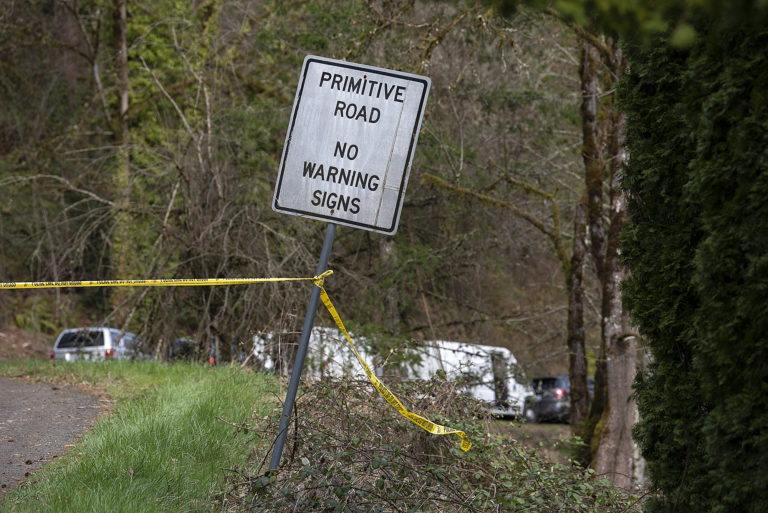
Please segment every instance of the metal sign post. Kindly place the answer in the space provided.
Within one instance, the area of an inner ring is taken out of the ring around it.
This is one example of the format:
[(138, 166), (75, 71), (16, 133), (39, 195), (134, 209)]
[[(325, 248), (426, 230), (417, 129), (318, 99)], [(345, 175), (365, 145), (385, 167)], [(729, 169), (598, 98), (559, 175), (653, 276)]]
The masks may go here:
[[(397, 229), (414, 152), (431, 84), (429, 77), (309, 55), (304, 60), (281, 160), (273, 201), (275, 211), (329, 222), (316, 276), (326, 271), (337, 224), (393, 235)], [(269, 468), (272, 472), (278, 469), (320, 297), (320, 288), (315, 286), (312, 291), (293, 368)]]
[[(319, 302), (321, 289), (315, 285), (312, 290), (293, 367), (282, 414), (280, 420), (277, 439), (273, 451), (269, 467), (270, 472), (276, 470), (279, 466), (280, 461), (287, 433), (291, 415), (308, 347), (310, 335), (312, 330), (317, 309)], [(323, 246), (315, 275), (318, 276), (326, 271), (327, 266), (334, 239), (336, 228), (336, 224), (328, 223)]]

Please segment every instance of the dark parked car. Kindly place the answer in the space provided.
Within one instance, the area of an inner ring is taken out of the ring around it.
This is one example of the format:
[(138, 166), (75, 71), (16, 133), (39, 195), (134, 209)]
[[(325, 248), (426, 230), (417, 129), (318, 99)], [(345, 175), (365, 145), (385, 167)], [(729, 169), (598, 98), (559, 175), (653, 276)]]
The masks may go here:
[(172, 342), (166, 349), (166, 356), (167, 360), (172, 361), (176, 360), (189, 361), (196, 360), (200, 350), (198, 342), (194, 339), (190, 337), (179, 337)]
[[(535, 378), (532, 383), (534, 394), (527, 396), (524, 401), (523, 416), (529, 422), (551, 421), (568, 423), (570, 419), (570, 384), (568, 374)], [(591, 398), (594, 392), (594, 382), (593, 378), (588, 378), (588, 390)]]
[[(166, 357), (167, 361), (188, 361), (186, 362), (200, 361), (205, 354), (204, 343), (193, 338), (184, 336), (175, 339), (166, 349)], [(208, 356), (207, 361), (211, 366), (220, 361), (220, 354), (216, 355), (215, 346), (212, 342)], [(236, 358), (240, 358), (238, 354)], [(235, 355), (234, 351), (232, 354)]]

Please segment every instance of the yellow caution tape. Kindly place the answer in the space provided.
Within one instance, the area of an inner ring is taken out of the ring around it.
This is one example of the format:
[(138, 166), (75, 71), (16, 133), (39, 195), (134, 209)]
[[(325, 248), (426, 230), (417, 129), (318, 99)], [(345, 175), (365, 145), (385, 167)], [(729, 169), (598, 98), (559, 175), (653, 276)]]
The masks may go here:
[(340, 317), (323, 286), (323, 276), (314, 278), (314, 284), (321, 289), (321, 299), (348, 342), (369, 380), (385, 400), (402, 415), (428, 432), (435, 435), (455, 434), (461, 438), (461, 450), (468, 451), (471, 447), (471, 443), (466, 435), (463, 431), (454, 430), (435, 423), (406, 409), (396, 396), (380, 381), (358, 352), (354, 343), (344, 326)]
[(320, 276), (311, 278), (242, 278), (220, 279), (163, 279), (141, 280), (110, 280), (88, 281), (61, 281), (39, 282), (0, 282), (0, 289), (30, 289), (78, 287), (129, 287), (152, 286), (204, 286), (250, 284), (260, 283), (294, 281), (314, 281), (319, 278), (332, 274), (332, 271), (327, 271)]
[(330, 270), (311, 278), (244, 278), (222, 279), (172, 279), (73, 281), (27, 282), (0, 282), (0, 289), (24, 289), (96, 287), (129, 287), (152, 286), (206, 286), (248, 284), (293, 281), (311, 281), (321, 289), (321, 299), (348, 342), (369, 380), (384, 399), (402, 415), (428, 432), (435, 435), (455, 434), (461, 438), (461, 450), (468, 451), (471, 447), (471, 443), (464, 432), (448, 428), (433, 422), (406, 409), (396, 396), (380, 381), (358, 352), (339, 315), (324, 288), (324, 278), (330, 275), (334, 272)]

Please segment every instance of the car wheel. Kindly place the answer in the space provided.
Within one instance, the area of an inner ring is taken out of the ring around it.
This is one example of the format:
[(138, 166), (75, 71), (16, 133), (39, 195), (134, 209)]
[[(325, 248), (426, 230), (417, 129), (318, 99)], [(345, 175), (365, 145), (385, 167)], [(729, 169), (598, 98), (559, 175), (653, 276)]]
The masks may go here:
[(526, 421), (530, 423), (536, 423), (538, 419), (536, 414), (534, 410), (531, 408), (526, 407), (524, 410), (523, 415)]

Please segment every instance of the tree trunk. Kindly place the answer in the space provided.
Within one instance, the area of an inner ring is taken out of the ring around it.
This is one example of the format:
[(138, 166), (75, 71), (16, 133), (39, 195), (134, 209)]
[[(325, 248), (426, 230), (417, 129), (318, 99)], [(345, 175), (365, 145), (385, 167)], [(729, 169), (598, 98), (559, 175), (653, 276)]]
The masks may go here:
[[(628, 157), (624, 148), (625, 118), (615, 107), (612, 94), (607, 95), (603, 101), (599, 101), (601, 78), (605, 92), (612, 90), (626, 68), (620, 51), (613, 43), (584, 35), (581, 44), (581, 72), (582, 103), (581, 107), (583, 138), (582, 156), (584, 161), (587, 205), (587, 222), (591, 252), (602, 292), (601, 315), (601, 348), (595, 371), (595, 395), (583, 431), (590, 453), (588, 459), (598, 474), (607, 476), (615, 486), (628, 487), (632, 483), (635, 449), (631, 432), (638, 415), (632, 396), (632, 386), (637, 368), (637, 338), (631, 333), (627, 315), (622, 305), (620, 285), (627, 272), (619, 259), (619, 237), (626, 219), (626, 201), (619, 187), (619, 174)], [(608, 183), (609, 198), (607, 214), (603, 205), (606, 179)], [(604, 162), (611, 162), (607, 170)], [(606, 230), (605, 217), (609, 221)]]
[[(129, 87), (126, 32), (127, 24), (126, 0), (113, 0), (113, 43), (115, 54), (115, 78), (117, 93), (117, 116), (113, 127), (115, 134), (115, 144), (117, 148), (116, 165), (113, 184), (116, 209), (113, 215), (114, 226), (113, 231), (111, 256), (114, 279), (129, 279), (131, 244), (130, 221), (127, 216), (130, 199), (130, 133), (126, 114), (129, 106)], [(129, 288), (114, 288), (111, 292), (111, 305), (120, 325), (126, 320), (126, 315), (119, 313), (129, 298)]]
[(605, 254), (605, 229), (603, 219), (603, 197), (604, 175), (602, 136), (604, 119), (600, 119), (600, 79), (602, 64), (599, 51), (586, 40), (582, 40), (580, 56), (580, 74), (582, 101), (581, 105), (582, 139), (582, 157), (585, 167), (586, 201), (588, 229), (591, 251), (598, 278), (602, 280)]
[(568, 323), (567, 327), (568, 337), (570, 388), (571, 403), (570, 412), (570, 421), (574, 434), (579, 434), (589, 412), (590, 401), (588, 392), (587, 373), (587, 362), (585, 348), (585, 337), (583, 311), (584, 294), (583, 275), (585, 259), (587, 251), (586, 236), (586, 215), (584, 207), (584, 199), (576, 205), (574, 220), (574, 239), (571, 262), (567, 286), (569, 296)]
[(637, 417), (637, 411), (632, 392), (632, 385), (637, 369), (637, 338), (631, 333), (627, 314), (622, 305), (620, 285), (627, 273), (619, 260), (618, 240), (626, 215), (626, 204), (622, 193), (613, 188), (614, 196), (611, 206), (611, 224), (609, 232), (603, 288), (601, 359), (604, 363), (604, 389), (600, 394), (605, 402), (602, 414), (593, 434), (593, 445), (596, 449), (593, 455), (593, 466), (598, 475), (606, 475), (614, 485), (626, 488), (630, 486), (633, 474), (634, 448), (631, 431)]
[[(632, 427), (637, 419), (637, 410), (632, 394), (632, 384), (637, 370), (637, 338), (629, 333), (627, 316), (621, 307), (614, 304), (606, 308), (611, 309), (611, 315), (605, 321), (604, 327), (605, 333), (603, 342), (605, 359), (605, 407), (593, 435), (593, 446), (597, 446), (593, 458), (593, 467), (597, 474), (607, 476), (614, 486), (628, 488), (633, 481), (635, 449), (632, 437)], [(616, 292), (608, 300), (609, 304), (621, 301), (618, 283), (625, 276), (622, 270), (613, 270), (610, 282), (616, 286)]]
[[(599, 105), (599, 92), (601, 63), (600, 54), (585, 38), (580, 41), (580, 64), (579, 68), (581, 88), (582, 157), (585, 168), (585, 196), (576, 207), (574, 217), (574, 241), (569, 280), (569, 317), (568, 321), (569, 371), (571, 386), (571, 430), (589, 443), (596, 418), (590, 414), (591, 403), (588, 391), (587, 374), (586, 343), (583, 325), (583, 272), (586, 256), (590, 248), (593, 261), (599, 278), (603, 271), (604, 230), (602, 216), (603, 163), (600, 132)], [(591, 452), (587, 446), (577, 458), (587, 466), (591, 461)]]
[(632, 396), (632, 386), (637, 366), (637, 339), (630, 333), (627, 313), (622, 307), (620, 285), (627, 272), (619, 261), (618, 240), (626, 215), (626, 204), (622, 193), (615, 188), (616, 184), (612, 184), (611, 223), (608, 239), (603, 282), (601, 360), (604, 364), (604, 388), (600, 393), (604, 406), (593, 436), (595, 450), (593, 456), (593, 466), (598, 475), (606, 475), (615, 486), (628, 487), (632, 479), (633, 446), (631, 430), (636, 418), (636, 409)]
[[(593, 467), (598, 474), (607, 476), (615, 486), (627, 488), (632, 484), (635, 471), (635, 445), (632, 439), (632, 427), (637, 420), (637, 409), (633, 396), (632, 386), (637, 370), (638, 339), (631, 331), (627, 313), (623, 307), (620, 286), (628, 272), (619, 259), (619, 240), (622, 229), (627, 220), (626, 198), (620, 188), (620, 173), (628, 158), (624, 145), (626, 122), (625, 116), (612, 105), (610, 121), (611, 135), (609, 147), (610, 157), (610, 191), (609, 230), (607, 236), (602, 281), (602, 307), (601, 378), (598, 384), (600, 400), (604, 401), (599, 421), (593, 434)], [(624, 67), (621, 51), (614, 48), (612, 61), (609, 67), (616, 79)]]

